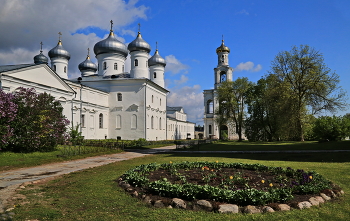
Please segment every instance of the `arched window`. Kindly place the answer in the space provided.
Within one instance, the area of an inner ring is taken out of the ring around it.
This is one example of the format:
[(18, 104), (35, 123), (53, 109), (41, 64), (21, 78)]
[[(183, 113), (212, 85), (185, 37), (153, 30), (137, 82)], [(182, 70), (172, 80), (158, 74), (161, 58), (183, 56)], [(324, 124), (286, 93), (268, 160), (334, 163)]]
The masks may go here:
[(209, 125), (208, 130), (209, 134), (212, 134), (212, 125)]
[(153, 78), (156, 78), (157, 76), (156, 72), (153, 73)]
[(118, 101), (122, 101), (122, 94), (120, 93), (117, 94), (117, 99)]
[(99, 115), (99, 128), (103, 128), (103, 115), (101, 112)]
[(114, 63), (114, 70), (118, 70), (118, 64), (116, 63)]
[(116, 128), (120, 129), (122, 125), (121, 122), (121, 117), (122, 116), (118, 115), (116, 117)]
[(151, 129), (154, 129), (154, 117), (152, 115), (151, 120)]
[(56, 65), (53, 65), (53, 70), (56, 71)]
[(138, 67), (138, 60), (136, 58), (134, 62), (136, 67), (137, 65)]
[(228, 79), (227, 78), (226, 72), (222, 71), (221, 73), (220, 71), (220, 82), (224, 82)]
[(103, 70), (106, 70), (106, 62), (103, 62)]
[(64, 73), (67, 73), (67, 67), (65, 65), (64, 69)]
[(214, 111), (214, 102), (212, 100), (208, 100), (207, 103), (207, 112), (208, 114), (212, 114)]
[(136, 129), (137, 127), (137, 117), (134, 113), (134, 115), (132, 115), (131, 120), (131, 129)]
[(162, 118), (159, 118), (159, 130), (163, 129), (162, 128), (162, 123), (161, 122)]

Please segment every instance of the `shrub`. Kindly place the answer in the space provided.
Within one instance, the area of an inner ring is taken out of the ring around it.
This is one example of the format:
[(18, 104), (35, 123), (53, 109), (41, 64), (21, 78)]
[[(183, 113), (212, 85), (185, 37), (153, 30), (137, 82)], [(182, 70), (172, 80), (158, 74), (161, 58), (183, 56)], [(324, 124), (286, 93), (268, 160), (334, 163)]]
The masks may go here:
[(53, 150), (59, 142), (67, 138), (66, 127), (69, 123), (69, 122), (62, 113), (63, 109), (59, 101), (56, 101), (53, 96), (46, 93), (37, 94), (33, 88), (32, 89), (18, 88), (13, 94), (14, 97), (13, 102), (18, 106), (16, 118), (9, 124), (13, 131), (13, 135), (10, 140), (7, 149), (12, 151), (21, 152), (48, 151)]

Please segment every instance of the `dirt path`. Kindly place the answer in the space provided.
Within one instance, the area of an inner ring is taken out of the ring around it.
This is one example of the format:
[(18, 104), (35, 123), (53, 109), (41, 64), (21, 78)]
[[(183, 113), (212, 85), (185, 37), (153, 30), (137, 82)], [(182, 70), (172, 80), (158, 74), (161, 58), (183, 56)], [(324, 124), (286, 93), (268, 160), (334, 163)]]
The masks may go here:
[(47, 164), (28, 168), (24, 168), (2, 172), (0, 175), (0, 213), (6, 212), (6, 204), (8, 200), (12, 197), (16, 190), (24, 183), (34, 182), (40, 180), (54, 177), (73, 172), (104, 165), (116, 162), (144, 156), (152, 154), (171, 151), (171, 150), (175, 149), (175, 145), (153, 149), (129, 151), (115, 154), (92, 157), (77, 160), (55, 163)]

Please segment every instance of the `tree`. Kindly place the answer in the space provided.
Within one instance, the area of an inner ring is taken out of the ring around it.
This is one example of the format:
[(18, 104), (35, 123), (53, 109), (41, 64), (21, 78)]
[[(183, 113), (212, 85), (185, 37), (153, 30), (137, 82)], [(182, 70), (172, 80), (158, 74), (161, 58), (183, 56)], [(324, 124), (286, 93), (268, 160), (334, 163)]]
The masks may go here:
[(276, 75), (280, 80), (287, 83), (291, 92), (291, 99), (295, 100), (296, 121), (299, 140), (304, 141), (304, 133), (303, 128), (304, 124), (303, 119), (306, 114), (307, 107), (313, 115), (321, 111), (321, 110), (334, 111), (345, 106), (345, 93), (338, 85), (339, 81), (339, 77), (336, 73), (331, 71), (324, 62), (323, 55), (318, 51), (306, 45), (302, 45), (299, 47), (294, 46), (291, 51), (284, 51), (279, 53), (272, 62), (272, 70), (269, 72)]
[(295, 139), (295, 124), (293, 99), (291, 99), (288, 85), (284, 82), (279, 80), (276, 75), (270, 74), (260, 79), (255, 86), (251, 88), (248, 99), (248, 116), (246, 120), (246, 135), (249, 140), (254, 141), (289, 140)]
[(10, 126), (10, 123), (15, 119), (17, 112), (17, 106), (14, 102), (14, 97), (12, 94), (3, 92), (5, 91), (0, 90), (0, 150), (5, 148), (8, 144), (10, 139), (13, 134), (13, 130)]
[(336, 141), (341, 140), (349, 136), (350, 136), (350, 120), (349, 118), (345, 116), (341, 117), (335, 116), (329, 117), (331, 116), (322, 116), (318, 118), (317, 118), (314, 124), (313, 131), (314, 135), (318, 140), (322, 141), (327, 140), (332, 141)]
[(14, 101), (18, 107), (16, 118), (10, 123), (10, 126), (13, 130), (13, 135), (9, 146), (10, 150), (23, 152), (44, 151), (53, 150), (59, 142), (66, 138), (66, 127), (69, 123), (69, 122), (62, 113), (63, 109), (59, 101), (56, 101), (53, 96), (46, 93), (36, 94), (35, 89), (18, 88), (14, 93)]
[(243, 130), (244, 126), (244, 121), (246, 105), (246, 101), (248, 96), (249, 88), (253, 86), (252, 82), (248, 81), (248, 78), (239, 78), (234, 81), (228, 81), (224, 82), (218, 87), (217, 92), (217, 98), (220, 103), (219, 106), (215, 112), (216, 116), (217, 116), (216, 120), (219, 126), (232, 123), (233, 122), (240, 141), (242, 141)]

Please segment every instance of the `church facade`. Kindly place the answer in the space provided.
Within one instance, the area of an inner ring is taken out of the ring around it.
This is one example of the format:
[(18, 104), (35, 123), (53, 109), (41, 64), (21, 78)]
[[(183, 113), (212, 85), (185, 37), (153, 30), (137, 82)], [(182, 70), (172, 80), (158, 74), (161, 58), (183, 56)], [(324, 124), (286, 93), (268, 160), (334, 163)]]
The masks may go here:
[[(45, 92), (49, 93), (62, 103), (64, 114), (73, 126), (79, 125), (83, 136), (87, 139), (106, 139), (104, 138), (131, 140), (142, 138), (149, 140), (157, 140), (194, 138), (194, 130), (195, 124), (187, 121), (187, 116), (182, 107), (167, 107), (167, 95), (171, 92), (164, 88), (164, 74), (166, 63), (165, 59), (160, 56), (158, 49), (150, 56), (151, 47), (142, 37), (140, 31), (135, 39), (127, 46), (118, 40), (114, 35), (111, 24), (110, 34), (107, 38), (95, 44), (94, 51), (98, 64), (94, 64), (90, 59), (89, 51), (85, 60), (78, 67), (81, 73), (81, 77), (74, 79), (68, 79), (68, 67), (71, 54), (63, 48), (61, 39), (59, 39), (57, 46), (49, 51), (50, 63), (48, 58), (40, 50), (40, 54), (34, 57), (34, 64), (6, 65), (0, 65), (0, 88), (7, 92), (15, 91), (17, 87), (34, 88), (40, 93)], [(131, 69), (129, 73), (124, 70), (126, 58), (130, 54), (131, 64)]]
[(217, 89), (222, 82), (228, 81), (232, 81), (233, 73), (234, 72), (233, 68), (229, 66), (229, 57), (230, 49), (224, 44), (224, 40), (222, 40), (222, 43), (216, 50), (218, 61), (217, 67), (214, 68), (214, 89), (205, 90), (203, 91), (204, 101), (204, 137), (208, 139), (229, 139), (231, 140), (239, 138), (236, 132), (234, 122), (229, 122), (225, 125), (219, 125), (216, 120), (215, 110), (219, 107), (219, 102), (217, 98)]

